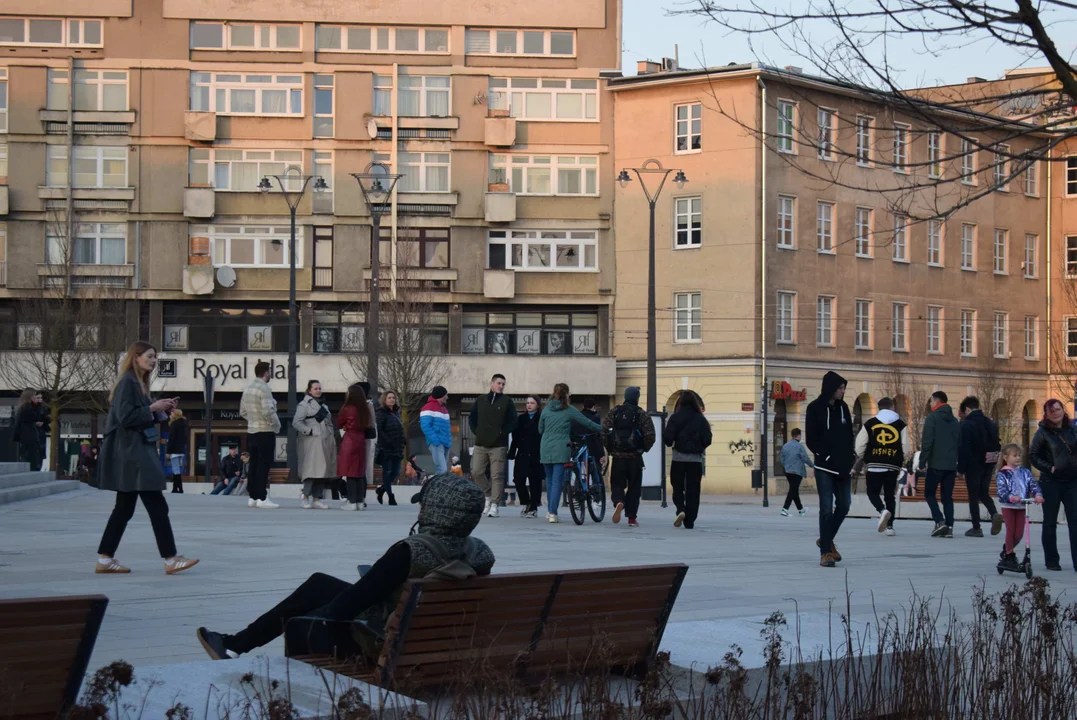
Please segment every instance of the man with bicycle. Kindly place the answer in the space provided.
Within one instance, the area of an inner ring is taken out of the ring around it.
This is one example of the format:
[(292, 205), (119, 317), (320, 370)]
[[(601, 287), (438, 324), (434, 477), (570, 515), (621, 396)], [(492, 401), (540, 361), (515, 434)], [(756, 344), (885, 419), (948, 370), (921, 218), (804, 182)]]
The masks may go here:
[(648, 414), (639, 407), (640, 388), (633, 386), (626, 389), (623, 404), (614, 407), (607, 415), (602, 424), (601, 436), (613, 462), (610, 479), (611, 497), (615, 507), (612, 519), (615, 524), (620, 522), (622, 513), (627, 514), (629, 528), (639, 528), (637, 517), (642, 488), (643, 454), (653, 446), (656, 438), (653, 423)]

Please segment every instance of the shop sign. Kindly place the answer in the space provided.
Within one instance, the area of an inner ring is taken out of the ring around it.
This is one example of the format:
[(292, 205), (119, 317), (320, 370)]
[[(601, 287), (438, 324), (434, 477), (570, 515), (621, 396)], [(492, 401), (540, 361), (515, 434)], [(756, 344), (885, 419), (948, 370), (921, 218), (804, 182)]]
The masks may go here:
[[(252, 377), (253, 368), (261, 359), (257, 358), (252, 361), (249, 357), (243, 356), (241, 360), (233, 363), (210, 363), (205, 358), (195, 357), (193, 361), (193, 377), (197, 379), (204, 378), (208, 375), (213, 376), (223, 390), (229, 380), (238, 380), (241, 384)], [(287, 366), (281, 363), (277, 363), (272, 359), (268, 361), (270, 365), (270, 379), (287, 380)]]
[(805, 401), (807, 397), (807, 389), (795, 390), (786, 382), (782, 381), (773, 381), (772, 386), (771, 399), (778, 400)]
[(755, 408), (754, 403), (742, 403), (741, 408), (742, 412), (754, 412)]
[(159, 359), (157, 366), (157, 375), (161, 378), (177, 378), (177, 363), (175, 359)]

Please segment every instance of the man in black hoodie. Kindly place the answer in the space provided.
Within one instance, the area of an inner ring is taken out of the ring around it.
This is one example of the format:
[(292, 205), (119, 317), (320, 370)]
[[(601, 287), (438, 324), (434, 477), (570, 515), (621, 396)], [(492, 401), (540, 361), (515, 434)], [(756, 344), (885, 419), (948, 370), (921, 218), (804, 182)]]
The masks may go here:
[(846, 380), (835, 372), (827, 372), (823, 377), (820, 396), (808, 405), (806, 417), (806, 444), (814, 455), (816, 485), (820, 500), (819, 523), (821, 536), (817, 542), (821, 555), (820, 566), (833, 567), (841, 558), (834, 543), (834, 539), (851, 506), (850, 473), (855, 460), (855, 447), (851, 413), (844, 399)]
[(960, 429), (960, 443), (957, 468), (958, 477), (963, 476), (967, 487), (972, 528), (964, 534), (970, 537), (983, 537), (979, 507), (981, 501), (986, 508), (991, 519), (991, 535), (999, 535), (1003, 526), (1003, 519), (992, 500), (989, 487), (993, 469), (1000, 448), (998, 426), (981, 411), (979, 398), (969, 395), (959, 405)]

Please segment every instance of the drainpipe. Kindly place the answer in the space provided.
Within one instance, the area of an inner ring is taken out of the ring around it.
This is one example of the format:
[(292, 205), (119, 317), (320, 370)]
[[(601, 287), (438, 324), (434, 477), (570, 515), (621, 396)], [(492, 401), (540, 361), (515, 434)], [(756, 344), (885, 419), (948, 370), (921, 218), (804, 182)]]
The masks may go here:
[[(399, 116), (398, 107), (400, 72), (400, 67), (398, 63), (393, 63), (393, 79), (391, 95), (392, 138), (391, 161), (391, 172), (396, 174), (400, 168), (398, 156), (399, 132)], [(393, 185), (392, 196), (387, 199), (391, 202), (390, 217), (391, 243), (390, 263), (391, 267), (390, 276), (390, 285), (391, 297), (395, 299), (397, 295), (397, 247), (398, 213), (396, 200), (399, 182)], [(378, 241), (378, 258), (380, 263), (380, 237)]]
[(1053, 332), (1052, 271), (1053, 240), (1052, 235), (1052, 193), (1053, 149), (1048, 149), (1047, 159), (1046, 192), (1047, 205), (1046, 222), (1046, 234), (1047, 248), (1045, 273), (1046, 271), (1047, 333), (1046, 337), (1047, 344), (1046, 351), (1048, 382), (1048, 395), (1050, 395), (1050, 387), (1053, 370)]
[(766, 224), (766, 119), (767, 115), (766, 94), (767, 88), (760, 74), (757, 79), (760, 90), (760, 124), (761, 128), (760, 147), (760, 225), (761, 275), (760, 304), (761, 312), (760, 335), (761, 360), (760, 455), (760, 466), (763, 490), (763, 506), (768, 507), (769, 464), (768, 460), (769, 454), (767, 426), (768, 420), (766, 333), (767, 321), (767, 247)]
[(67, 133), (66, 148), (68, 161), (65, 188), (65, 213), (66, 217), (65, 238), (65, 297), (70, 296), (72, 288), (71, 275), (73, 266), (74, 230), (73, 194), (73, 183), (74, 161), (73, 153), (74, 139), (74, 121), (73, 117), (74, 91), (74, 57), (68, 63)]

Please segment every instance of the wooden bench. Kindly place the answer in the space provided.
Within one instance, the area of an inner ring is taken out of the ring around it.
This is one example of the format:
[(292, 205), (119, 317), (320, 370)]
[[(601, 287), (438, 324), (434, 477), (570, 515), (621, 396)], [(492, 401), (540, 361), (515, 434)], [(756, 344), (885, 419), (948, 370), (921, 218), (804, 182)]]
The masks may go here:
[[(899, 495), (900, 502), (926, 502), (924, 491), (925, 482), (923, 477), (918, 477), (916, 484), (914, 494), (909, 496)], [(958, 478), (955, 482), (953, 494), (953, 500), (955, 504), (965, 504), (969, 503), (967, 484)], [(989, 491), (992, 498), (997, 500), (997, 485), (993, 476), (989, 486)], [(941, 502), (941, 486), (936, 495), (937, 499)]]
[(388, 624), (388, 631), (375, 666), (361, 666), (354, 661), (322, 656), (294, 656), (300, 660), (386, 688), (405, 692), (454, 684), (476, 669), (510, 672), (522, 680), (540, 681), (548, 676), (612, 670), (638, 678), (645, 674), (656, 654), (671, 611), (688, 568), (683, 564), (495, 575), (456, 582), (416, 580), (405, 583), (399, 603)]
[(0, 718), (52, 720), (65, 714), (75, 702), (87, 669), (108, 601), (103, 595), (0, 600)]

